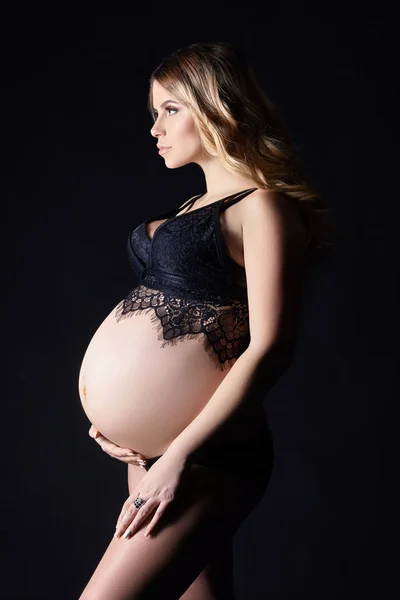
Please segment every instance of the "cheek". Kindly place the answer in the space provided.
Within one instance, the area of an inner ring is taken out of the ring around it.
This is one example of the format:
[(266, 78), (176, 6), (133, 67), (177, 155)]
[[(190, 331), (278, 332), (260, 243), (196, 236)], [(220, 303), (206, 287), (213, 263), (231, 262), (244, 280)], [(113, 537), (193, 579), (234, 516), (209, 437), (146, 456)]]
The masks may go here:
[(200, 143), (200, 139), (197, 132), (193, 119), (183, 119), (178, 125), (176, 132), (180, 140), (185, 141), (185, 144), (189, 144), (192, 146), (197, 147)]

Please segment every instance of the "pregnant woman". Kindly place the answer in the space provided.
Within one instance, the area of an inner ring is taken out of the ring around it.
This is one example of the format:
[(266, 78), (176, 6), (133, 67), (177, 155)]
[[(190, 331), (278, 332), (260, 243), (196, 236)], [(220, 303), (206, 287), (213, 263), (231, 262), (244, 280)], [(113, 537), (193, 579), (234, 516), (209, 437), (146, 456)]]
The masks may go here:
[(271, 101), (261, 90), (250, 67), (229, 43), (198, 43), (178, 50), (163, 60), (150, 77), (149, 102), (153, 136), (165, 165), (171, 170), (196, 162), (204, 172), (206, 192), (196, 195), (177, 208), (141, 222), (128, 236), (128, 258), (138, 280), (135, 288), (114, 307), (94, 335), (84, 356), (79, 379), (79, 391), (84, 410), (92, 426), (89, 432), (106, 452), (127, 464), (129, 495), (116, 518), (116, 531), (80, 597), (84, 600), (183, 599), (188, 600), (233, 599), (232, 537), (245, 517), (256, 507), (266, 490), (273, 465), (273, 444), (263, 407), (265, 394), (292, 362), (304, 271), (315, 251), (327, 244), (312, 217), (321, 209), (322, 201), (309, 187), (295, 160), (289, 136)]

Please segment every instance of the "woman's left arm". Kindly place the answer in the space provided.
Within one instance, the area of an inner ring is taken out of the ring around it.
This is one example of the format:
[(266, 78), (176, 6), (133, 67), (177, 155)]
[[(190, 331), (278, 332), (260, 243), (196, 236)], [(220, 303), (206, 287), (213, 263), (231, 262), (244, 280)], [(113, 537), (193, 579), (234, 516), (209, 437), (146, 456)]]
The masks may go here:
[(301, 271), (298, 267), (301, 261), (305, 243), (305, 230), (285, 197), (278, 193), (259, 190), (241, 201), (241, 212), (244, 255), (248, 295), (249, 312), (250, 344), (243, 354), (238, 358), (205, 407), (196, 417), (171, 443), (164, 455), (176, 455), (187, 461), (191, 454), (202, 447), (236, 412), (248, 402), (253, 402), (258, 393), (264, 394), (291, 362), (301, 299)]

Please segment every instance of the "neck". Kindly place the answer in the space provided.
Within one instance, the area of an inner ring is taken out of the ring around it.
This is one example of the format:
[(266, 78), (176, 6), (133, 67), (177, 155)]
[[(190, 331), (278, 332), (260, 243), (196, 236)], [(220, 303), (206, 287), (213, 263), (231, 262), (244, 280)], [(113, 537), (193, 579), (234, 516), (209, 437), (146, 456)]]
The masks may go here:
[(226, 170), (222, 165), (220, 161), (217, 157), (210, 157), (198, 162), (204, 173), (205, 178), (206, 192), (200, 199), (202, 203), (207, 202), (211, 202), (219, 198), (250, 188), (259, 187), (259, 185), (252, 180), (238, 174), (232, 173)]

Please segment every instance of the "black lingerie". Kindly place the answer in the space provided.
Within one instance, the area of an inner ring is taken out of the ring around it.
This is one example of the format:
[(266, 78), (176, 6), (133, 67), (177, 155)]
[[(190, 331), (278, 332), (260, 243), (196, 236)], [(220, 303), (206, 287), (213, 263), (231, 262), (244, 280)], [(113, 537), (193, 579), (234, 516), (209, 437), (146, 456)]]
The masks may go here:
[[(203, 193), (188, 201), (180, 208), (146, 220), (135, 228), (128, 236), (128, 256), (130, 264), (138, 279), (138, 285), (118, 304), (115, 314), (117, 321), (135, 313), (150, 312), (152, 321), (156, 326), (162, 347), (200, 335), (205, 349), (218, 367), (222, 369), (233, 364), (248, 346), (250, 341), (246, 279), (245, 269), (230, 257), (225, 246), (219, 219), (220, 212), (245, 197), (258, 188), (252, 188), (221, 199), (208, 205), (181, 213), (185, 209), (190, 208)], [(166, 218), (154, 232), (151, 241), (147, 234), (146, 226), (149, 222)]]

